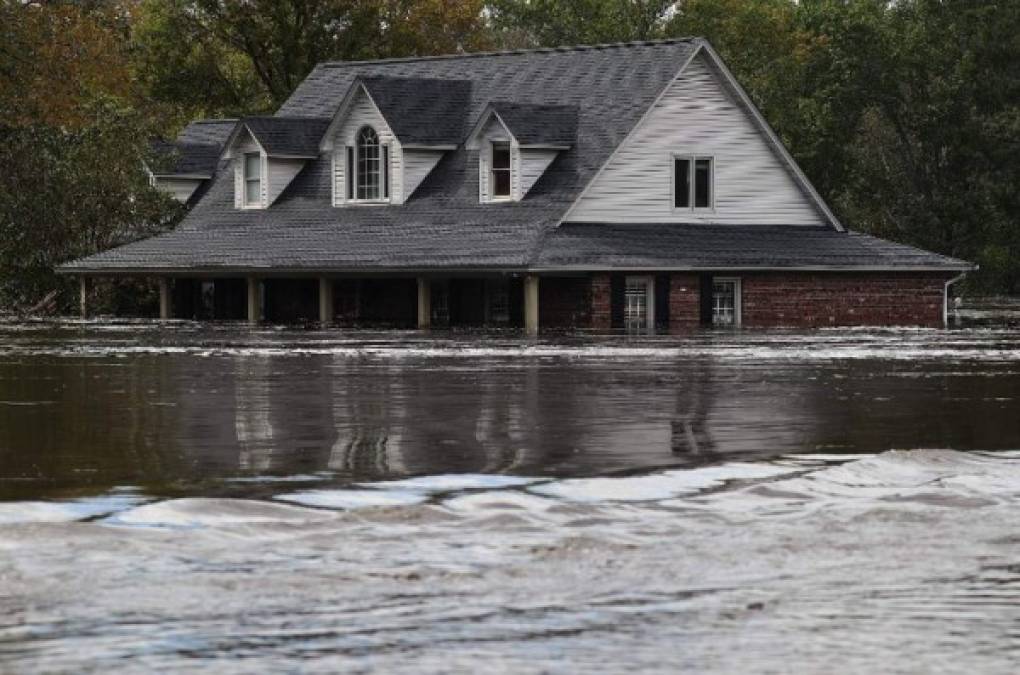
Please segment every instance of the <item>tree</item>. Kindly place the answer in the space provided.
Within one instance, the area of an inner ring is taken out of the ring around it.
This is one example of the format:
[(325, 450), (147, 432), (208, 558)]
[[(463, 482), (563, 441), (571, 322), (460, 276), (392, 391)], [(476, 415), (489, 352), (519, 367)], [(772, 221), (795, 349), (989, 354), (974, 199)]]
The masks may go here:
[(352, 60), (456, 52), (485, 46), (485, 24), (480, 0), (240, 0), (144, 0), (139, 12), (134, 35), (139, 56), (137, 72), (151, 95), (170, 104), (188, 106), (204, 114), (270, 111), (283, 102), (318, 62), (330, 60)]
[(503, 47), (546, 47), (652, 39), (661, 36), (662, 23), (676, 3), (668, 0), (496, 0), (489, 3), (493, 26)]

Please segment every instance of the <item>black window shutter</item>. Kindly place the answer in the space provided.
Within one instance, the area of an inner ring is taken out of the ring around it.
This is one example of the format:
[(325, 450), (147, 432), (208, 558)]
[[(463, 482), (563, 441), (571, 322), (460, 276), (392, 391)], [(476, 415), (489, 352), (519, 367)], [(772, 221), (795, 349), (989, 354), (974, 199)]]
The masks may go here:
[(389, 161), (389, 145), (382, 145), (382, 155), (381, 168), (383, 176), (383, 199), (389, 199), (390, 195), (390, 184)]
[(625, 275), (613, 274), (610, 280), (610, 305), (611, 327), (615, 329), (624, 328), (625, 287)]
[(669, 325), (669, 297), (670, 275), (666, 274), (661, 274), (655, 276), (655, 316), (656, 326), (661, 328)]
[(355, 169), (354, 148), (351, 146), (346, 146), (346, 156), (347, 160), (346, 165), (346, 183), (347, 199), (351, 201), (354, 197), (354, 175)]

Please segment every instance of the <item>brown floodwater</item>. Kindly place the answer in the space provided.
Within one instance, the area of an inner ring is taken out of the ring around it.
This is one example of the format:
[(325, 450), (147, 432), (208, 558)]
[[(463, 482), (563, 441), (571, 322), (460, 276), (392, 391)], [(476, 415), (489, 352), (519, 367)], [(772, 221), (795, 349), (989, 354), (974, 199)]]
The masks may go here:
[(990, 326), (950, 330), (862, 330), (706, 332), (683, 337), (553, 336), (532, 342), (509, 334), (358, 333), (183, 323), (67, 321), (0, 324), (0, 672), (172, 671), (477, 672), (677, 671), (828, 672), (1013, 671), (1020, 642), (1020, 332)]

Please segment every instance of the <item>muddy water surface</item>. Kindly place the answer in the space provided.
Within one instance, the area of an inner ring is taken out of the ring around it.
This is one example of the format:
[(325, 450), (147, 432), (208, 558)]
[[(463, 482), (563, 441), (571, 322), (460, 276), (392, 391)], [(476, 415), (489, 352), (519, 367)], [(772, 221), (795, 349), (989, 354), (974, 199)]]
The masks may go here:
[(551, 672), (694, 669), (727, 672), (1014, 672), (1020, 641), (1020, 334), (998, 329), (709, 333), (684, 338), (558, 337), (530, 343), (511, 336), (368, 334), (135, 323), (70, 323), (0, 325), (0, 672), (154, 671)]

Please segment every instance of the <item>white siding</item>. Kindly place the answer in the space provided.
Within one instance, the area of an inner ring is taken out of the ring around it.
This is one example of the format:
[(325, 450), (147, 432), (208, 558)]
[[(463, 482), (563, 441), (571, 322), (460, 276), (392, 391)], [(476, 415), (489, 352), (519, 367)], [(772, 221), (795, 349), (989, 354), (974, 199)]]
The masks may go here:
[(538, 180), (558, 154), (557, 150), (539, 149), (526, 149), (520, 150), (521, 160), (521, 196), (527, 195), (534, 183)]
[(187, 202), (203, 181), (198, 179), (191, 179), (158, 177), (154, 181), (155, 187), (168, 193), (181, 203)]
[(304, 167), (306, 160), (300, 159), (286, 159), (270, 157), (267, 162), (268, 174), (268, 205), (273, 204), (283, 191)]
[(400, 144), (376, 106), (362, 89), (355, 96), (341, 124), (335, 129), (333, 139), (333, 203), (338, 206), (346, 203), (346, 184), (345, 180), (346, 162), (346, 146), (354, 146), (357, 133), (364, 126), (371, 126), (379, 136), (381, 144), (389, 146), (390, 165), (389, 169), (391, 202), (401, 204), (405, 195), (403, 183), (403, 159)]
[(404, 188), (403, 201), (407, 200), (444, 155), (444, 151), (418, 150), (404, 150), (402, 159), (404, 169), (403, 184)]
[[(748, 111), (734, 102), (702, 54), (694, 59), (620, 148), (567, 216), (566, 220), (577, 222), (692, 222), (696, 223), (817, 225), (825, 222), (810, 199), (798, 186), (766, 138), (755, 125)], [(705, 211), (673, 210), (671, 196), (671, 159), (674, 154), (714, 156), (715, 209)]]

